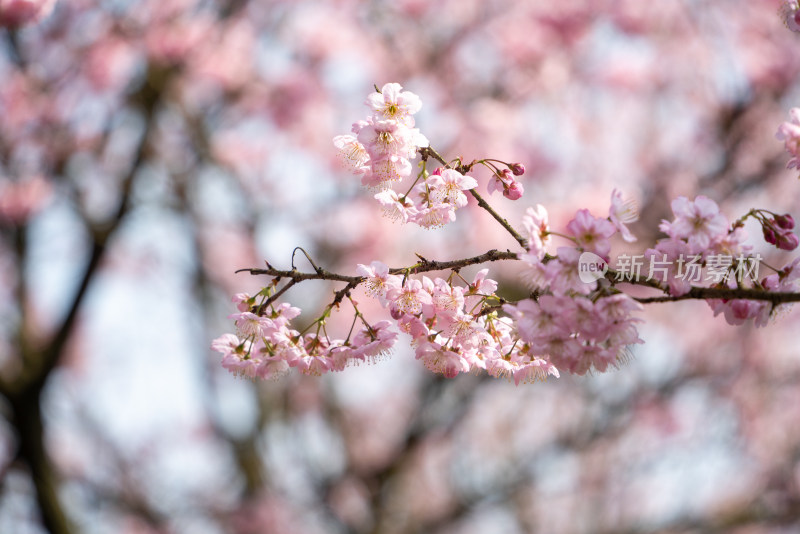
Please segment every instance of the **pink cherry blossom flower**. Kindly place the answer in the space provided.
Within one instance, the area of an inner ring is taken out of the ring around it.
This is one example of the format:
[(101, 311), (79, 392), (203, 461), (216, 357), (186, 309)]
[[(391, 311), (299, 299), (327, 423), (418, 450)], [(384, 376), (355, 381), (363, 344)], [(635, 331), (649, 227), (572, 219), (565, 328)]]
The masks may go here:
[(40, 175), (18, 181), (12, 181), (0, 176), (0, 221), (8, 221), (13, 224), (23, 223), (38, 213), (46, 206), (52, 195), (52, 184)]
[(568, 308), (563, 305), (572, 300), (568, 298), (562, 298), (551, 295), (544, 295), (536, 301), (529, 299), (523, 300), (513, 305), (507, 304), (503, 305), (503, 309), (516, 323), (519, 336), (521, 340), (527, 343), (533, 343), (537, 337), (546, 336), (568, 336), (570, 329), (565, 316), (570, 313)]
[(679, 296), (688, 293), (691, 289), (691, 283), (680, 269), (682, 269), (685, 261), (695, 254), (685, 241), (673, 238), (659, 240), (655, 248), (647, 249), (644, 255), (650, 262), (650, 271), (648, 275), (657, 280), (668, 283), (670, 295)]
[(427, 181), (432, 190), (431, 195), (432, 200), (436, 203), (441, 203), (446, 202), (458, 208), (466, 206), (468, 202), (466, 195), (462, 192), (478, 187), (478, 183), (474, 178), (460, 173), (452, 169), (442, 169), (440, 174), (432, 174)]
[(293, 361), (290, 365), (298, 370), (300, 373), (311, 376), (320, 376), (331, 370), (334, 362), (330, 358), (320, 355), (305, 355)]
[(442, 314), (438, 316), (440, 324), (444, 335), (460, 345), (471, 345), (473, 336), (474, 337), (484, 330), (475, 320), (475, 317), (471, 314), (459, 310), (454, 312)]
[(256, 370), (256, 377), (263, 379), (276, 379), (288, 373), (290, 368), (288, 363), (280, 354), (276, 353), (273, 346), (269, 343), (262, 339), (253, 344), (251, 352), (258, 363)]
[(328, 361), (330, 366), (329, 370), (335, 372), (343, 371), (347, 366), (359, 361), (363, 360), (363, 356), (357, 354), (353, 347), (348, 344), (344, 344), (343, 340), (335, 340), (331, 345), (328, 351)]
[(314, 376), (319, 376), (333, 369), (334, 363), (329, 351), (331, 347), (331, 343), (325, 338), (316, 336), (315, 334), (306, 334), (303, 339), (303, 346), (304, 352), (297, 358), (289, 362), (290, 366), (295, 368), (303, 374)]
[(550, 362), (541, 358), (535, 357), (526, 362), (518, 362), (514, 361), (510, 362), (512, 366), (510, 371), (513, 377), (514, 384), (518, 386), (521, 383), (532, 383), (546, 380), (548, 376), (552, 376), (559, 377), (558, 369)]
[(494, 174), (487, 185), (487, 191), (490, 195), (497, 191), (501, 191), (502, 192), (507, 185), (503, 180), (501, 175)]
[(395, 290), (401, 288), (402, 277), (389, 274), (389, 267), (380, 261), (372, 261), (369, 267), (359, 263), (356, 270), (357, 274), (368, 279), (365, 284), (368, 295), (374, 298), (378, 298), (382, 305), (386, 306), (388, 302), (387, 297), (387, 293), (391, 290)]
[(393, 220), (401, 220), (403, 223), (413, 219), (417, 216), (418, 211), (411, 199), (405, 196), (400, 197), (394, 190), (388, 189), (377, 194), (373, 197), (381, 204), (385, 216)]
[(612, 192), (611, 199), (611, 206), (609, 210), (609, 220), (621, 234), (623, 238), (626, 242), (633, 242), (637, 240), (625, 225), (636, 221), (639, 217), (635, 201), (631, 199), (623, 200), (621, 192), (615, 188)]
[(784, 23), (785, 26), (792, 31), (796, 32), (800, 32), (800, 4), (798, 4), (797, 0), (783, 0), (779, 10), (779, 14)]
[(416, 113), (421, 109), (422, 105), (421, 99), (415, 94), (409, 91), (403, 91), (401, 85), (397, 83), (387, 83), (382, 87), (380, 92), (375, 92), (367, 96), (366, 104), (372, 109), (376, 119), (390, 119), (395, 120), (408, 126), (413, 126), (414, 122), (412, 115)]
[(612, 295), (597, 300), (596, 309), (597, 314), (607, 317), (616, 322), (632, 320), (630, 316), (631, 312), (639, 312), (644, 310), (643, 305), (624, 293)]
[(364, 328), (357, 333), (353, 339), (354, 352), (359, 356), (373, 361), (389, 353), (394, 345), (398, 337), (398, 333), (390, 329), (391, 323), (386, 320), (382, 320), (371, 326), (371, 328)]
[(800, 284), (800, 258), (796, 258), (792, 263), (786, 266), (778, 273), (768, 276), (765, 281), (765, 286), (772, 291), (797, 291)]
[(766, 302), (753, 301), (738, 299), (727, 301), (718, 299), (714, 299), (707, 302), (714, 312), (714, 316), (723, 315), (727, 323), (733, 325), (741, 325), (751, 318), (755, 319), (754, 324), (759, 327), (764, 326), (768, 323), (769, 317), (770, 304)]
[(728, 256), (737, 257), (742, 254), (746, 255), (751, 252), (752, 246), (744, 244), (747, 238), (747, 232), (743, 227), (738, 227), (723, 236), (718, 242), (710, 246), (707, 251), (712, 254), (719, 254)]
[(495, 358), (487, 358), (484, 362), (484, 367), (488, 375), (497, 378), (510, 378), (513, 376), (513, 372), (517, 367), (508, 360), (501, 357)]
[[(714, 299), (708, 299), (707, 303), (714, 313), (715, 317), (722, 314), (728, 324), (735, 325), (742, 325), (750, 319), (754, 319), (754, 324), (758, 327), (762, 327), (768, 325), (772, 310), (772, 306), (769, 302), (763, 301), (756, 301), (737, 299), (732, 300)], [(736, 288), (736, 280), (730, 279), (726, 285), (730, 288)]]
[(615, 226), (607, 220), (595, 217), (586, 209), (582, 209), (577, 212), (575, 216), (567, 225), (567, 229), (576, 240), (577, 244), (585, 251), (589, 251), (607, 259), (611, 246), (608, 240), (616, 231)]
[(370, 157), (364, 145), (353, 135), (349, 134), (335, 136), (333, 139), (334, 146), (338, 149), (341, 160), (346, 168), (352, 172), (355, 172), (369, 163)]
[(552, 292), (557, 295), (565, 295), (573, 292), (586, 295), (597, 288), (597, 281), (585, 282), (581, 280), (579, 272), (579, 260), (581, 252), (577, 249), (570, 247), (559, 247), (557, 250), (557, 259), (548, 262), (545, 267), (545, 275)]
[(541, 261), (545, 254), (545, 247), (550, 240), (550, 232), (548, 214), (546, 210), (541, 204), (537, 204), (535, 208), (529, 207), (522, 219), (523, 226), (526, 231), (528, 242), (527, 248), (531, 255), (538, 257)]
[(273, 328), (273, 324), (272, 320), (265, 317), (262, 317), (248, 311), (229, 315), (228, 318), (234, 320), (240, 334), (245, 337), (259, 337), (264, 335), (263, 330)]
[(576, 337), (566, 336), (553, 336), (548, 338), (541, 337), (537, 339), (540, 351), (544, 351), (549, 357), (549, 361), (559, 369), (567, 369), (570, 373), (582, 375), (586, 373), (590, 368), (591, 362), (582, 361), (582, 357), (584, 352), (584, 345), (582, 341)]
[(404, 332), (408, 334), (412, 337), (412, 345), (428, 337), (430, 330), (424, 321), (417, 316), (402, 314), (400, 318), (397, 321), (398, 327)]
[(238, 310), (241, 312), (249, 311), (255, 303), (255, 298), (251, 297), (248, 293), (236, 293), (232, 298), (232, 302), (236, 305)]
[(224, 355), (236, 352), (241, 353), (245, 353), (244, 349), (247, 345), (247, 342), (242, 341), (236, 336), (230, 333), (226, 333), (212, 341), (211, 346), (212, 350), (222, 353)]
[(436, 278), (433, 283), (432, 300), (432, 310), (425, 315), (431, 317), (441, 312), (454, 313), (463, 309), (465, 301), (464, 294), (464, 288), (457, 286), (453, 286), (446, 281), (440, 278)]
[(251, 356), (252, 343), (246, 340), (242, 341), (236, 336), (232, 334), (224, 334), (212, 341), (211, 347), (214, 351), (222, 353), (222, 366), (236, 376), (255, 378), (260, 361), (254, 360)]
[(476, 273), (472, 283), (469, 285), (464, 300), (464, 305), (467, 312), (474, 313), (479, 310), (478, 306), (483, 302), (486, 296), (493, 295), (498, 287), (497, 282), (486, 277), (488, 273), (489, 269), (482, 269)]
[(460, 373), (469, 372), (469, 364), (459, 353), (445, 348), (439, 344), (427, 341), (420, 344), (416, 350), (416, 359), (420, 360), (426, 367), (433, 372), (441, 374), (448, 378), (453, 378)]
[(692, 254), (704, 252), (709, 246), (720, 241), (726, 236), (729, 224), (726, 217), (719, 212), (719, 208), (713, 200), (701, 195), (692, 202), (685, 197), (680, 197), (672, 201), (671, 206), (676, 219), (672, 223), (662, 224), (662, 228), (669, 230), (667, 234), (674, 238), (687, 240)]
[(789, 113), (791, 120), (780, 125), (776, 134), (776, 138), (784, 142), (785, 149), (793, 156), (787, 164), (787, 168), (800, 168), (800, 108), (792, 108)]
[(541, 290), (547, 287), (550, 279), (545, 265), (542, 261), (540, 256), (532, 254), (523, 253), (518, 256), (523, 265), (523, 269), (520, 276), (521, 279), (530, 290)]
[(429, 229), (438, 228), (456, 220), (455, 209), (450, 204), (435, 204), (428, 207), (420, 208), (414, 215), (410, 217), (410, 220), (425, 228)]
[(391, 186), (391, 182), (400, 181), (411, 174), (412, 170), (412, 165), (408, 158), (396, 155), (387, 155), (383, 157), (371, 160), (371, 175), (362, 177), (362, 184), (374, 189), (385, 189)]
[(570, 309), (569, 313), (571, 317), (571, 329), (580, 336), (583, 340), (603, 341), (609, 336), (609, 321), (605, 320), (605, 316), (598, 312), (594, 302), (587, 298), (570, 299), (570, 305), (564, 307)]
[(423, 284), (419, 280), (408, 278), (401, 288), (391, 288), (387, 293), (387, 297), (395, 308), (404, 313), (414, 315), (421, 313), (423, 304), (432, 304), (431, 295), (423, 289)]
[(394, 120), (381, 120), (363, 127), (357, 135), (357, 140), (362, 144), (369, 155), (373, 158), (377, 159), (392, 155), (398, 156), (409, 159), (414, 157), (417, 148), (413, 143), (413, 137), (410, 129)]
[(504, 169), (498, 173), (494, 174), (487, 187), (488, 194), (492, 194), (496, 191), (501, 191), (505, 197), (511, 200), (518, 200), (524, 194), (524, 188), (521, 183), (517, 181), (511, 169)]
[(277, 306), (274, 312), (271, 316), (275, 321), (275, 322), (285, 326), (292, 319), (298, 317), (301, 313), (301, 309), (284, 302)]

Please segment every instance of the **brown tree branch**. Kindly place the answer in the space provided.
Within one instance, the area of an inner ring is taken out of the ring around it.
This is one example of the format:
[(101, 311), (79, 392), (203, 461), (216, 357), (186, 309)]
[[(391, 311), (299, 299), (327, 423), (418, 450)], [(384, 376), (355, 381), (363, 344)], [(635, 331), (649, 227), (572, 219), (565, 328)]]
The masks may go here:
[[(643, 304), (678, 301), (691, 299), (702, 300), (714, 299), (731, 300), (751, 300), (771, 302), (773, 306), (800, 301), (800, 292), (773, 292), (750, 288), (727, 288), (692, 286), (689, 292), (683, 295), (665, 295), (650, 297), (631, 297)], [(278, 279), (287, 278), (292, 281), (260, 307), (260, 312), (292, 286), (306, 280), (322, 280), (347, 282), (347, 286), (336, 293), (336, 298), (332, 304), (338, 304), (350, 290), (358, 286), (366, 278), (359, 276), (350, 276), (330, 272), (322, 268), (317, 267), (315, 272), (302, 272), (295, 270), (280, 270), (271, 267), (265, 268), (251, 268), (241, 269), (235, 272), (248, 272), (252, 275), (267, 275)], [(481, 255), (452, 261), (432, 261), (419, 256), (421, 261), (408, 267), (390, 268), (389, 274), (414, 274), (452, 269), (457, 270), (467, 266), (502, 260), (518, 260), (518, 252), (491, 250)], [(628, 280), (623, 283), (653, 288), (665, 292), (669, 291), (657, 280), (648, 278)], [(614, 278), (615, 272), (610, 270), (606, 275), (609, 281), (619, 283)], [(544, 262), (555, 258), (547, 256)]]
[(667, 302), (674, 302), (684, 300), (695, 299), (706, 300), (710, 299), (735, 300), (749, 300), (766, 301), (771, 302), (773, 306), (787, 303), (800, 302), (800, 293), (790, 292), (771, 292), (762, 290), (747, 288), (724, 288), (692, 286), (689, 292), (683, 295), (676, 296), (670, 295), (640, 298), (634, 298), (639, 302), (645, 304)]

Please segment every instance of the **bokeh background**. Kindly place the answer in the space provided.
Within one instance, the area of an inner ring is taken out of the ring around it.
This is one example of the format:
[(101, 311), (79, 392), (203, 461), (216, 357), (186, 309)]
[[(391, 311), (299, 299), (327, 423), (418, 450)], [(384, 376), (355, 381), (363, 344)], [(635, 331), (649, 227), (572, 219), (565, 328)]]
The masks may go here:
[[(296, 0), (62, 0), (38, 22), (0, 32), (0, 533), (225, 533), (788, 533), (800, 530), (800, 315), (789, 310), (765, 329), (729, 326), (700, 301), (648, 306), (631, 362), (609, 374), (559, 378), (525, 387), (471, 374), (447, 381), (422, 369), (401, 339), (392, 359), (316, 379), (292, 374), (278, 381), (256, 383), (231, 377), (208, 347), (212, 339), (230, 330), (231, 294), (258, 290), (263, 280), (233, 271), (246, 267), (289, 267), (293, 247), (302, 245), (319, 266), (353, 275), (356, 263), (412, 264), (416, 253), (443, 261), (511, 247), (516, 243), (474, 205), (459, 211), (457, 223), (431, 232), (386, 221), (359, 181), (338, 166), (331, 138), (368, 113), (362, 101), (375, 85), (397, 81), (424, 101), (416, 123), (442, 155), (523, 162), (525, 194), (517, 203), (496, 196), (490, 201), (516, 226), (526, 206), (545, 204), (557, 229), (581, 206), (603, 216), (614, 186), (639, 202), (642, 219), (632, 227), (640, 241), (616, 244), (615, 252), (640, 253), (660, 237), (657, 227), (675, 196), (709, 195), (732, 220), (754, 206), (800, 215), (800, 183), (774, 133), (800, 99), (800, 36), (783, 25), (777, 1), (505, 0)], [(336, 287), (309, 281), (286, 294), (308, 323), (329, 302)], [(507, 295), (521, 289), (513, 266), (490, 266)], [(777, 268), (793, 256), (761, 247), (758, 227), (748, 227), (754, 246)], [(347, 328), (352, 317), (333, 315), (334, 328)], [(476, 172), (482, 191), (490, 176)]]

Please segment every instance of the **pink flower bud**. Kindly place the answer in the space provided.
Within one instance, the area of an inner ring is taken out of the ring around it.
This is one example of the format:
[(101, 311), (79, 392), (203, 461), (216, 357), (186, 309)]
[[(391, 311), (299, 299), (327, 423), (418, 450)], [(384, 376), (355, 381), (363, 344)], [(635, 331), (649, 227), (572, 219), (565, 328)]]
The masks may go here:
[(789, 251), (794, 249), (798, 247), (799, 241), (797, 235), (788, 231), (787, 233), (780, 234), (777, 238), (776, 246), (780, 249)]
[(15, 27), (31, 23), (35, 23), (51, 13), (55, 4), (55, 0), (0, 0), (0, 26)]
[(776, 215), (774, 219), (776, 225), (780, 228), (786, 230), (790, 230), (794, 228), (795, 224), (792, 216), (788, 213), (783, 215)]
[(509, 165), (509, 168), (514, 175), (516, 176), (520, 176), (524, 174), (525, 172), (525, 168), (523, 164), (521, 163), (513, 163)]
[(516, 200), (520, 198), (524, 192), (524, 188), (520, 183), (515, 181), (510, 185), (506, 188), (504, 188), (503, 195), (507, 198), (511, 200)]
[(762, 226), (762, 230), (764, 238), (766, 242), (772, 244), (776, 244), (776, 240), (777, 240), (775, 232), (770, 228), (766, 226)]
[(509, 186), (515, 182), (514, 177), (510, 169), (504, 169), (495, 175), (501, 182), (507, 186)]

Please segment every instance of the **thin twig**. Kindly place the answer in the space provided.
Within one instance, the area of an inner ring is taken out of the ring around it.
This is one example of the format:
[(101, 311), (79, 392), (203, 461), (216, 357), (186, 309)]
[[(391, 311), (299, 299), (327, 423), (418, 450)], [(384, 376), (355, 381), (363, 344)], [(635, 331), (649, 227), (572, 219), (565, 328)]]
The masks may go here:
[[(470, 192), (477, 201), (479, 206), (490, 214), (523, 248), (527, 250), (528, 242), (517, 230), (512, 227), (508, 221), (497, 213), (475, 189), (471, 189)], [(431, 147), (424, 147), (419, 149), (422, 159), (426, 160), (430, 157), (436, 160), (449, 169), (454, 169), (436, 150)], [(454, 170), (464, 174), (471, 168), (472, 164), (465, 166), (460, 166)]]

